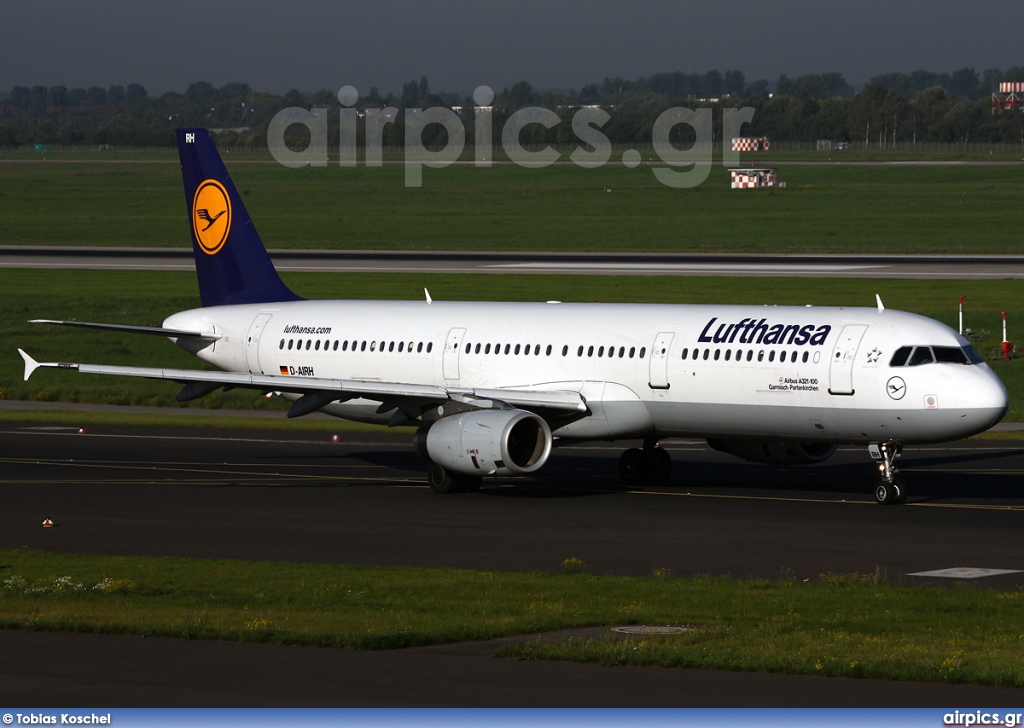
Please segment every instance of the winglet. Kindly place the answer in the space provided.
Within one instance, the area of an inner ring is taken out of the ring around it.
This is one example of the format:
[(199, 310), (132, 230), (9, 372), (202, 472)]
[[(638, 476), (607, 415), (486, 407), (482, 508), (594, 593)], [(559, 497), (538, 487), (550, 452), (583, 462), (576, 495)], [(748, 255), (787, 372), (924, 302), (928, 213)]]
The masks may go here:
[(885, 309), (879, 294), (876, 294), (876, 300), (878, 312), (880, 313), (884, 312)]
[(33, 372), (41, 365), (23, 350), (19, 348), (18, 351), (24, 360), (25, 366), (24, 380), (28, 381)]

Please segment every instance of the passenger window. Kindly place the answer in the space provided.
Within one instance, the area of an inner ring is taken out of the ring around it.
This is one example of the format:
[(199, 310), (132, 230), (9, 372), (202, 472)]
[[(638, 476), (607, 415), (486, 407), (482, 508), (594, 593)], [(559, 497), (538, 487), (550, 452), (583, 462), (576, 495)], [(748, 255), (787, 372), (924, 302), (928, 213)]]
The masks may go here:
[(360, 345), (360, 351), (365, 351), (367, 347), (367, 343), (366, 341), (362, 341)]
[(472, 349), (472, 345), (468, 343), (467, 343), (465, 347), (465, 352), (466, 354), (470, 354)]
[(714, 361), (718, 361), (720, 357), (720, 350), (715, 349), (714, 354)]
[(290, 339), (288, 341), (288, 349), (290, 352), (293, 348), (293, 346), (294, 340)]
[(705, 349), (703, 353), (703, 360), (707, 361), (708, 360), (710, 355), (710, 351), (709, 349)]
[(598, 357), (602, 357), (604, 354), (605, 347), (601, 346), (598, 350)]
[(474, 351), (475, 354), (480, 354), (481, 348), (481, 344), (477, 343), (475, 346)]
[(758, 352), (757, 359), (761, 363), (764, 359), (764, 352), (765, 351), (761, 350)]
[(283, 350), (285, 345), (285, 340), (283, 339), (281, 339), (279, 347), (280, 350)]
[(805, 351), (802, 356), (802, 362), (805, 363), (807, 362), (809, 357), (809, 352)]
[(420, 342), (417, 345), (416, 349), (417, 353), (421, 353), (422, 352), (423, 344), (424, 343)]
[[(535, 357), (540, 355), (541, 345), (537, 344), (539, 345), (535, 345), (534, 353)], [(552, 346), (548, 345), (547, 350), (547, 355), (550, 355), (551, 351), (551, 347)]]
[(545, 353), (546, 356), (550, 356), (552, 353), (552, 345), (547, 345)]
[(579, 346), (578, 351), (577, 353), (578, 357), (582, 357), (584, 351), (584, 347), (582, 346), (583, 345)]
[(306, 351), (310, 350), (312, 344), (312, 340), (307, 340), (305, 346)]
[(321, 350), (320, 349), (320, 344), (321, 344), (320, 340), (317, 340), (315, 344), (314, 350), (317, 351)]
[(634, 358), (635, 352), (635, 347), (630, 347), (629, 354), (629, 358)]
[(728, 350), (725, 350), (725, 361), (730, 361), (731, 359), (731, 350), (726, 349)]
[(913, 347), (906, 346), (904, 347), (900, 347), (893, 355), (889, 364), (890, 367), (900, 367), (905, 366)]
[(511, 349), (511, 345), (509, 344), (505, 344), (504, 349), (504, 354), (507, 355), (509, 354)]
[(432, 342), (428, 342), (426, 348), (427, 353), (430, 353), (432, 350)]
[(917, 346), (912, 354), (908, 363), (908, 366), (916, 366), (935, 362), (930, 347), (924, 346)]
[(517, 356), (520, 352), (520, 345), (518, 344), (516, 344), (514, 348), (514, 352)]
[(784, 351), (780, 353), (780, 362), (783, 363), (785, 362), (787, 357), (787, 353)]
[(688, 348), (684, 348), (681, 355), (681, 359), (685, 360), (688, 356)]
[(775, 357), (775, 353), (774, 350), (773, 350), (769, 352), (768, 362), (773, 362)]
[(697, 360), (699, 356), (699, 348), (695, 348), (693, 352), (693, 360)]
[(748, 350), (746, 358), (747, 361), (752, 361), (753, 355), (753, 350)]
[(346, 340), (342, 342), (342, 352), (347, 351), (348, 347), (348, 341)]
[(645, 347), (641, 347), (640, 351), (639, 352), (639, 358), (642, 359), (645, 357), (645, 353), (646, 351)]
[(337, 351), (339, 347), (339, 343), (341, 343), (337, 340), (336, 339), (333, 343), (332, 351)]
[[(404, 342), (399, 342), (398, 345), (398, 350), (400, 353), (404, 351)], [(467, 344), (467, 354), (468, 352), (469, 344), (468, 346)]]

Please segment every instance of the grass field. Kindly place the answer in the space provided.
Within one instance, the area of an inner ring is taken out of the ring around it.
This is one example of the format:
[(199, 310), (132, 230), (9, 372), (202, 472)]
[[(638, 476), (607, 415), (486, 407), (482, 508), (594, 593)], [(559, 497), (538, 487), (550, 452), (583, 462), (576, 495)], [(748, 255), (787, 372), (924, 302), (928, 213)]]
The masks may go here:
[[(647, 164), (631, 170), (614, 163), (591, 171), (568, 163), (534, 170), (506, 164), (483, 170), (467, 165), (425, 170), (422, 189), (404, 187), (404, 166), (286, 169), (275, 163), (232, 162), (227, 154), (230, 172), (267, 246), (273, 248), (473, 250), (511, 250), (843, 253), (1017, 253), (1024, 220), (1024, 179), (1017, 166), (810, 166), (797, 162), (780, 167), (785, 190), (729, 190), (729, 171), (715, 165), (707, 182), (693, 189), (671, 189), (658, 182)], [(0, 245), (18, 244), (188, 247), (188, 227), (178, 165), (170, 155), (167, 160), (0, 162)]]
[(735, 581), (723, 578), (678, 579), (654, 564), (648, 577), (587, 576), (583, 562), (553, 553), (551, 573), (501, 573), (454, 570), (59, 554), (13, 549), (0, 551), (0, 628), (298, 644), (363, 649), (388, 649), (540, 632), (573, 627), (632, 624), (688, 626), (696, 629), (679, 636), (573, 641), (558, 645), (526, 644), (505, 649), (501, 654), (525, 659), (550, 658), (621, 664), (708, 668), (1024, 687), (1024, 663), (1019, 616), (1024, 595), (969, 588), (912, 588), (888, 583), (882, 567), (871, 575), (824, 574), (814, 583), (798, 583), (783, 576), (774, 581)]
[[(199, 365), (194, 358), (160, 338), (27, 324), (28, 319), (47, 318), (158, 326), (169, 313), (199, 306), (194, 274), (181, 272), (69, 271), (0, 269), (0, 335), (5, 347), (0, 353), (0, 398), (162, 406), (174, 406), (178, 388), (173, 384), (121, 378), (82, 375), (60, 370), (39, 370), (28, 383), (23, 382), (23, 362), (14, 349), (21, 347), (40, 360), (193, 368)], [(880, 293), (886, 306), (928, 315), (955, 327), (957, 323), (956, 296), (968, 295), (966, 322), (973, 328), (990, 330), (989, 340), (977, 344), (984, 355), (1002, 338), (999, 312), (1024, 299), (1024, 281), (882, 281), (843, 279), (581, 276), (410, 274), (297, 274), (285, 275), (286, 283), (308, 298), (379, 298), (420, 299), (425, 285), (436, 300), (601, 301), (605, 302), (720, 303), (873, 306), (875, 293)], [(991, 361), (1010, 392), (1011, 407), (1007, 420), (1024, 420), (1024, 361)], [(281, 400), (265, 400), (247, 391), (214, 394), (190, 404), (196, 408), (284, 409)]]

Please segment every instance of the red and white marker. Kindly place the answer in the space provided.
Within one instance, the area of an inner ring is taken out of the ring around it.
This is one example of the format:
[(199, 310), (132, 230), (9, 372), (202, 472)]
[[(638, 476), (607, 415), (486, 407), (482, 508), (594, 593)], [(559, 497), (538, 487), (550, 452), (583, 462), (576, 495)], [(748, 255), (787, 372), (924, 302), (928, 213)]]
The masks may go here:
[(55, 526), (54, 522), (50, 519), (48, 518), (44, 520), (42, 524), (43, 528), (51, 528)]

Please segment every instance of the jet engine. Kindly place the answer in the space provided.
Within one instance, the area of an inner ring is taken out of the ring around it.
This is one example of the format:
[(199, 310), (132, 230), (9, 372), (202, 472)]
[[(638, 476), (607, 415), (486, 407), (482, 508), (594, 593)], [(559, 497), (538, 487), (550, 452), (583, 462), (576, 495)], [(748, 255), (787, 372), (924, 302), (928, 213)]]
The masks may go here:
[(822, 462), (833, 455), (837, 449), (837, 444), (809, 442), (805, 443), (790, 441), (723, 440), (719, 439), (707, 439), (709, 446), (716, 450), (735, 456), (748, 461), (769, 464), (814, 464)]
[(498, 409), (494, 410), (474, 410), (448, 416), (420, 429), (415, 435), (414, 444), (418, 456), (454, 472), (467, 475), (519, 475), (531, 473), (543, 466), (550, 454), (552, 443), (551, 429), (542, 418), (532, 413), (516, 409)]

